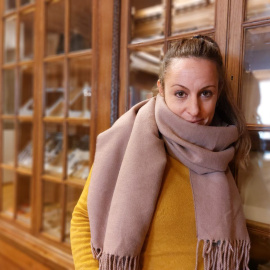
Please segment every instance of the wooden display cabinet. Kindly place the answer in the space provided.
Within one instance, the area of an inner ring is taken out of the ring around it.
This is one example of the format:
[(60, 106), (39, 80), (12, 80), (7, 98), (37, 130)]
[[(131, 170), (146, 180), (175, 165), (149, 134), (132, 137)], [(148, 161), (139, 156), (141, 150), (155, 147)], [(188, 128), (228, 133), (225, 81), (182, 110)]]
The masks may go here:
[[(0, 57), (0, 187), (0, 265), (12, 269), (74, 269), (70, 247), (69, 233), (72, 211), (82, 191), (93, 161), (96, 135), (110, 126), (110, 102), (112, 39), (112, 2), (92, 0), (0, 0), (0, 32), (1, 36)], [(23, 260), (19, 265), (12, 253)], [(102, 90), (101, 94), (97, 94), (97, 89)], [(99, 31), (107, 34), (102, 36)]]
[(174, 41), (183, 37), (190, 37), (197, 34), (208, 35), (214, 38), (220, 46), (227, 70), (228, 78), (231, 82), (235, 98), (245, 114), (252, 141), (252, 148), (250, 154), (250, 163), (246, 171), (236, 168), (236, 178), (242, 199), (248, 227), (251, 239), (251, 251), (250, 270), (270, 269), (270, 179), (270, 116), (269, 106), (270, 98), (269, 94), (270, 80), (270, 17), (269, 0), (248, 0), (244, 1), (214, 0), (146, 0), (142, 1), (134, 0), (122, 0), (121, 27), (121, 37), (120, 92), (119, 110), (121, 115), (136, 103), (151, 96), (152, 90), (156, 88), (159, 70), (159, 63), (164, 54)]

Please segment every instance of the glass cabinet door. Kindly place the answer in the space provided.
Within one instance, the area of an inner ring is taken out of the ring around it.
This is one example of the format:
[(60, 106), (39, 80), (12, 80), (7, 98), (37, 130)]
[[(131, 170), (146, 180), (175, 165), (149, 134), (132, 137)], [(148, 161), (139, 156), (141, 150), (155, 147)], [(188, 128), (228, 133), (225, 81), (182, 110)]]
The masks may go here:
[(0, 214), (11, 218), (16, 222), (32, 229), (32, 205), (31, 192), (33, 185), (33, 137), (33, 131), (36, 126), (33, 118), (34, 112), (34, 85), (35, 79), (34, 58), (34, 32), (35, 28), (34, 23), (36, 8), (33, 1), (21, 1), (5, 0), (4, 5), (5, 15), (2, 21), (4, 30), (2, 38), (4, 47), (2, 52), (3, 58), (1, 69), (2, 76), (1, 99), (1, 136), (0, 149), (1, 161), (0, 168), (1, 174), (0, 178), (2, 209), (0, 209)]
[(215, 0), (206, 1), (202, 0), (150, 0), (142, 1), (130, 0), (121, 2), (122, 17), (121, 34), (121, 57), (120, 76), (121, 80), (120, 101), (120, 106), (119, 110), (121, 114), (140, 101), (150, 98), (157, 89), (156, 85), (158, 78), (161, 60), (171, 43), (179, 38), (186, 37), (201, 33), (215, 37), (216, 25), (216, 11), (217, 9)]
[(159, 66), (163, 53), (163, 45), (156, 45), (154, 46), (149, 46), (143, 47), (138, 49), (130, 50), (129, 75), (130, 80), (129, 93), (129, 107), (131, 107), (143, 100), (151, 98), (153, 96), (153, 92), (156, 87), (159, 71)]
[(92, 106), (92, 61), (93, 57), (92, 50), (92, 10), (93, 2), (89, 0), (61, 0), (57, 1), (47, 1), (44, 5), (46, 17), (44, 44), (45, 50), (43, 60), (43, 84), (42, 95), (43, 99), (42, 124), (40, 139), (43, 143), (43, 158), (39, 159), (43, 168), (40, 174), (42, 181), (42, 201), (43, 209), (40, 218), (41, 233), (45, 236), (69, 245), (69, 234), (71, 214), (75, 205), (74, 201), (78, 199), (90, 171), (90, 149)]
[(270, 24), (263, 21), (265, 18), (270, 19), (269, 6), (269, 1), (262, 0), (258, 1), (248, 0), (245, 7), (245, 22), (243, 29), (244, 37), (241, 82), (241, 88), (239, 100), (247, 122), (252, 145), (250, 153), (250, 160), (246, 170), (239, 168), (237, 180), (240, 193), (251, 239), (251, 252), (250, 269), (269, 269), (270, 265), (270, 236), (269, 232), (270, 226), (270, 112), (269, 108), (270, 96)]
[(130, 37), (132, 42), (140, 42), (159, 38), (164, 36), (164, 31), (165, 13), (164, 9), (165, 1), (163, 0), (145, 1), (141, 1), (131, 0), (130, 3), (130, 30), (129, 28), (130, 33)]
[(172, 0), (172, 21), (171, 30), (172, 34), (175, 34), (183, 32), (191, 32), (197, 30), (201, 30), (210, 29), (214, 27), (215, 23), (215, 0), (206, 1), (202, 0), (197, 1), (191, 0), (186, 1), (180, 0)]

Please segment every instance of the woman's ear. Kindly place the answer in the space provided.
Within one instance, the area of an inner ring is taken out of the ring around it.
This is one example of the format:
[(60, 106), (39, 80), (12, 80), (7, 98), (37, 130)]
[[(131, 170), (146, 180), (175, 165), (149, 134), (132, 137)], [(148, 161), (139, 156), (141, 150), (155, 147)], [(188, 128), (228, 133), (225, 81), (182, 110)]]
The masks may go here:
[(164, 97), (164, 93), (163, 88), (161, 84), (160, 80), (157, 81), (157, 85), (159, 92), (159, 94)]

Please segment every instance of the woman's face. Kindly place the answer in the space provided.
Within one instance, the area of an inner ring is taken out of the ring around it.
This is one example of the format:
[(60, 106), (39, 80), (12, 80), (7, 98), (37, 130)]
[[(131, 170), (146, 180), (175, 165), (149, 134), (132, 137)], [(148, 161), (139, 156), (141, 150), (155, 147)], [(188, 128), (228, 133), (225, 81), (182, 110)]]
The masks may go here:
[(159, 92), (165, 99), (166, 104), (171, 111), (185, 120), (192, 123), (196, 123), (202, 125), (210, 125), (215, 113), (215, 108), (218, 97), (218, 74), (216, 64), (209, 60), (198, 58), (173, 58), (168, 68), (164, 80), (164, 90), (162, 87), (160, 82), (157, 83)]

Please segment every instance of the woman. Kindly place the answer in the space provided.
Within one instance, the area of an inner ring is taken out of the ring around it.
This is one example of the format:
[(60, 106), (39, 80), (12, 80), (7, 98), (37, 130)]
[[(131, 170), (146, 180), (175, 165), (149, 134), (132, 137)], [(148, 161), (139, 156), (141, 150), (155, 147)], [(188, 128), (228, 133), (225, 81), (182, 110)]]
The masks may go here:
[[(125, 114), (108, 130), (98, 136), (95, 159), (91, 175), (91, 182), (88, 191), (89, 179), (73, 214), (71, 230), (72, 250), (76, 269), (171, 269), (248, 269), (250, 242), (246, 228), (239, 194), (228, 165), (246, 163), (250, 145), (243, 118), (234, 103), (226, 82), (222, 58), (218, 46), (210, 37), (196, 36), (190, 39), (183, 39), (175, 44), (165, 55), (157, 84), (159, 93), (156, 97), (136, 105)], [(88, 215), (90, 222), (90, 238)]]

